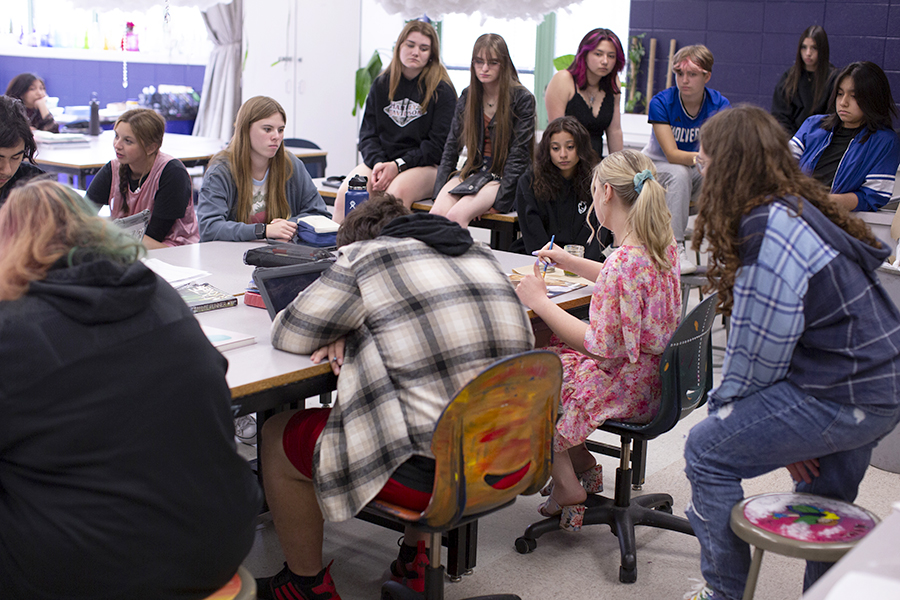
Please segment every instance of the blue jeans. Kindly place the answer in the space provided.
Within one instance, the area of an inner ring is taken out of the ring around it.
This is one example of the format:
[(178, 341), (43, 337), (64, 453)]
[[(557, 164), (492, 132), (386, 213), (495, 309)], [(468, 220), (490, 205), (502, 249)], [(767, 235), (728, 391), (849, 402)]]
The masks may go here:
[[(685, 447), (686, 473), (692, 487), (691, 503), (686, 512), (701, 545), (701, 569), (708, 586), (720, 596), (729, 600), (738, 600), (742, 597), (751, 559), (748, 545), (737, 537), (730, 529), (730, 513), (733, 506), (743, 499), (742, 479), (756, 477), (801, 460), (819, 458), (821, 474), (809, 484), (797, 483), (796, 491), (817, 494), (852, 502), (869, 463), (871, 452), (878, 441), (892, 430), (900, 417), (900, 408), (861, 407), (817, 400), (787, 381), (781, 381), (756, 393), (711, 411), (707, 418), (692, 428)], [(804, 590), (827, 570), (831, 564), (807, 562)]]

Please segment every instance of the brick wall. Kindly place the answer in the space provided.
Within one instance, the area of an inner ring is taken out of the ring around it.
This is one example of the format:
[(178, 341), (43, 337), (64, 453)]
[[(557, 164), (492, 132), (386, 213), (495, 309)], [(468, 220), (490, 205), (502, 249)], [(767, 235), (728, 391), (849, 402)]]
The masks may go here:
[[(654, 92), (665, 88), (669, 41), (674, 38), (678, 48), (695, 43), (705, 44), (713, 53), (715, 61), (710, 87), (723, 93), (732, 103), (749, 102), (769, 110), (774, 88), (781, 74), (793, 64), (800, 35), (808, 25), (818, 24), (824, 27), (829, 37), (831, 61), (838, 69), (856, 60), (869, 60), (881, 66), (888, 75), (894, 98), (900, 109), (900, 0), (827, 0), (819, 2), (759, 0), (631, 0), (630, 35), (645, 33), (644, 44), (649, 53), (649, 38), (657, 38)], [(648, 64), (646, 55), (639, 76), (638, 89), (645, 90)]]

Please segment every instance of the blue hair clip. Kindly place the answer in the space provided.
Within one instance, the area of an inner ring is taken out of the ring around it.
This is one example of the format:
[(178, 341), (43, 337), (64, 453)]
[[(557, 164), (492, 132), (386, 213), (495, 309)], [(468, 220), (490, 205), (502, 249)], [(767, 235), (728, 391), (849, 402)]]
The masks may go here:
[(639, 194), (641, 193), (644, 183), (647, 179), (653, 180), (654, 178), (650, 170), (646, 169), (634, 175), (633, 181), (634, 185), (634, 190)]

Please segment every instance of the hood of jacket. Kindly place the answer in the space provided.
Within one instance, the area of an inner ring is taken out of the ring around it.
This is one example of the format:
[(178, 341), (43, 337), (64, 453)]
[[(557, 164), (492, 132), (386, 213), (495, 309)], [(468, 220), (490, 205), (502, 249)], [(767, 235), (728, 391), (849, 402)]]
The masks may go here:
[(474, 242), (468, 230), (462, 228), (458, 224), (443, 217), (426, 213), (417, 213), (396, 218), (385, 226), (382, 230), (380, 236), (400, 238), (409, 237), (419, 240), (443, 254), (454, 256), (459, 256), (465, 253), (471, 247)]
[(49, 270), (45, 279), (30, 283), (27, 295), (43, 300), (71, 319), (84, 324), (112, 323), (129, 318), (145, 309), (152, 300), (158, 281), (156, 275), (140, 261), (125, 265), (95, 254), (86, 254), (75, 257), (74, 264), (69, 267), (67, 257), (62, 258)]
[(860, 265), (863, 270), (871, 272), (877, 269), (891, 253), (891, 247), (882, 242), (880, 248), (875, 248), (851, 235), (830, 220), (809, 202), (803, 201), (800, 209), (797, 198), (793, 197), (779, 198), (780, 202), (788, 206), (795, 215), (799, 210), (802, 217), (816, 232), (824, 240), (840, 253), (850, 260)]

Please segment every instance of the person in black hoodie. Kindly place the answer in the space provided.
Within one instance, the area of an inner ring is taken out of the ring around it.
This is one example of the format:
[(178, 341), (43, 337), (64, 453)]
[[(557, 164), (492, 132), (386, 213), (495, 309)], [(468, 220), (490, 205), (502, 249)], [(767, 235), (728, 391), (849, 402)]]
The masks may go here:
[(351, 178), (357, 174), (368, 177), (368, 193), (388, 193), (400, 199), (409, 209), (415, 201), (431, 198), (438, 166), (453, 117), (457, 96), (446, 69), (440, 59), (439, 36), (428, 22), (412, 20), (405, 25), (396, 42), (391, 63), (375, 80), (367, 98), (357, 146), (364, 162), (351, 171), (338, 190), (333, 220), (343, 222), (345, 207), (344, 197)]
[(6, 96), (0, 96), (0, 206), (2, 206), (10, 192), (16, 184), (44, 173), (41, 169), (34, 165), (34, 155), (36, 151), (36, 143), (24, 113), (24, 109), (20, 100)]
[(596, 261), (603, 261), (602, 249), (611, 244), (613, 239), (608, 229), (602, 228), (590, 208), (593, 202), (591, 190), (592, 170), (600, 160), (592, 146), (589, 133), (575, 117), (565, 116), (551, 121), (544, 132), (531, 168), (519, 179), (516, 201), (522, 237), (512, 244), (511, 251), (532, 253), (546, 247), (554, 235), (555, 246), (564, 247), (570, 244), (584, 246), (584, 257)]
[(14, 189), (0, 212), (0, 410), (4, 416), (0, 437), (0, 597), (7, 599), (202, 599), (228, 582), (251, 548), (261, 495), (255, 476), (235, 450), (225, 358), (211, 346), (193, 315), (176, 292), (140, 262), (141, 246), (101, 218), (73, 190), (52, 181), (32, 181)]

